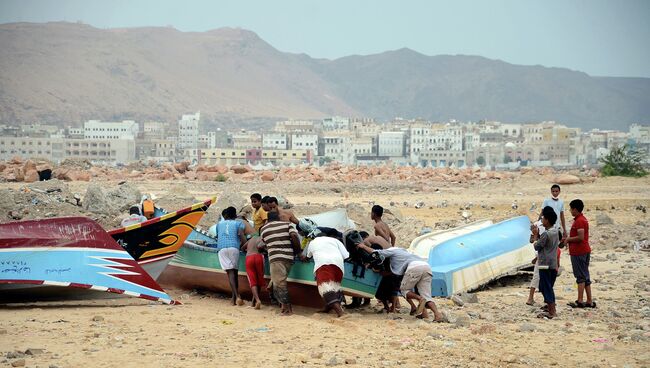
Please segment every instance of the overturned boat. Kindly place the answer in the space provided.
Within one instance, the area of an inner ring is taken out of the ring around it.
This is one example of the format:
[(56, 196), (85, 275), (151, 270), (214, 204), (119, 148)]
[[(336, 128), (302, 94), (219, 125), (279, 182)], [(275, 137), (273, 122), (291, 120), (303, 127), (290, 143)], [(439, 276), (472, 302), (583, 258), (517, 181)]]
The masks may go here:
[(475, 289), (491, 281), (530, 266), (530, 262), (535, 256), (534, 248), (529, 244), (530, 222), (527, 216), (520, 216), (494, 224), (490, 221), (480, 221), (449, 230), (427, 234), (417, 238), (412, 242), (409, 251), (426, 259), (431, 267), (433, 275), (432, 286), (432, 295), (446, 297), (458, 293)]
[(153, 218), (147, 221), (121, 228), (107, 231), (150, 275), (153, 279), (157, 279), (179, 249), (194, 230), (198, 223), (209, 207), (217, 199), (214, 197), (203, 202), (197, 203), (189, 207), (170, 213), (159, 213)]
[(175, 303), (128, 252), (123, 248), (98, 224), (90, 219), (82, 217), (67, 217), (24, 221), (0, 224), (0, 294), (11, 293), (26, 289), (31, 296), (41, 293), (53, 295), (61, 294), (61, 288), (74, 288), (82, 294), (97, 291), (126, 295), (170, 304)]
[[(230, 293), (230, 287), (226, 273), (221, 267), (218, 257), (218, 249), (187, 240), (159, 279), (159, 283), (186, 289), (205, 289), (219, 292)], [(318, 293), (313, 272), (314, 265), (313, 261), (304, 262), (296, 260), (288, 276), (288, 285), (292, 304), (312, 307), (322, 307), (322, 299)], [(370, 271), (353, 274), (354, 264), (345, 261), (342, 289), (343, 293), (350, 296), (368, 298), (373, 298), (382, 277), (378, 274)], [(340, 231), (344, 231), (355, 225), (348, 218), (344, 208), (315, 215), (305, 216), (320, 226), (332, 227)], [(245, 297), (250, 297), (251, 293), (245, 270), (245, 262), (246, 254), (241, 252), (239, 262), (239, 292)], [(195, 232), (189, 238), (207, 244), (216, 244), (216, 240), (201, 232)], [(265, 260), (265, 279), (270, 280), (269, 260)], [(268, 299), (268, 293), (263, 291), (261, 296)]]

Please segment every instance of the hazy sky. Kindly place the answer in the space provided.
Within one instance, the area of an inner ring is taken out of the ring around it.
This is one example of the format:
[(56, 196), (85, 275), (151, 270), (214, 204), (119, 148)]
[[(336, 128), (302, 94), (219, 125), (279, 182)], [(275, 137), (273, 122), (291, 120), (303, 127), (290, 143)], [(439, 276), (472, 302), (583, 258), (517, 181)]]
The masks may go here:
[(101, 28), (150, 26), (172, 26), (183, 31), (203, 31), (226, 26), (250, 29), (278, 50), (331, 59), (354, 54), (366, 55), (406, 47), (427, 55), (450, 54), (479, 55), (515, 64), (555, 66), (583, 71), (595, 76), (635, 76), (650, 77), (650, 0), (621, 0), (617, 1), (589, 0), (560, 0), (528, 1), (524, 0), (426, 1), (334, 0), (248, 1), (244, 0), (222, 1), (136, 1), (55, 0), (49, 1), (19, 0), (0, 0), (0, 23), (16, 22), (79, 21)]

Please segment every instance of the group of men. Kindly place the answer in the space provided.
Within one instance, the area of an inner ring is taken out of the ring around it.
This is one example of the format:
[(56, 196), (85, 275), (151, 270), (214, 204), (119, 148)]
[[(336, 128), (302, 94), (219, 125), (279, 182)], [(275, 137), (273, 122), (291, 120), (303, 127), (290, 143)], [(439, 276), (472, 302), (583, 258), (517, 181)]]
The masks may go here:
[[(260, 251), (267, 251), (271, 277), (271, 281), (267, 288), (271, 296), (280, 306), (282, 315), (293, 314), (287, 279), (297, 257), (304, 261), (314, 259), (314, 274), (319, 293), (325, 304), (322, 312), (334, 312), (339, 316), (345, 314), (342, 305), (344, 301), (341, 285), (344, 272), (344, 261), (351, 256), (350, 251), (374, 254), (386, 264), (376, 272), (382, 272), (385, 280), (377, 294), (378, 299), (383, 303), (387, 312), (394, 311), (398, 303), (397, 298), (400, 292), (411, 305), (411, 314), (419, 318), (428, 318), (427, 308), (432, 311), (436, 321), (442, 320), (442, 315), (438, 312), (431, 296), (431, 284), (432, 272), (426, 260), (414, 255), (399, 247), (395, 247), (396, 236), (382, 219), (383, 209), (380, 205), (373, 206), (370, 216), (374, 223), (374, 235), (363, 232), (359, 242), (347, 246), (342, 243), (343, 235), (334, 229), (318, 228), (312, 223), (298, 220), (291, 211), (279, 207), (277, 198), (255, 194), (250, 196), (251, 201), (253, 226), (245, 225), (238, 227), (229, 223), (232, 218), (233, 206), (223, 211), (224, 225), (217, 225), (219, 257), (222, 266), (229, 275), (233, 304), (242, 305), (236, 279), (238, 256), (226, 249), (235, 248), (227, 239), (233, 239), (233, 230), (238, 234), (241, 249), (246, 251), (246, 271), (253, 296), (252, 307), (261, 308), (260, 293), (265, 288), (264, 271), (264, 258)], [(299, 231), (309, 241), (301, 246), (298, 235)], [(223, 257), (220, 253), (225, 250)], [(226, 239), (223, 243), (222, 236)]]

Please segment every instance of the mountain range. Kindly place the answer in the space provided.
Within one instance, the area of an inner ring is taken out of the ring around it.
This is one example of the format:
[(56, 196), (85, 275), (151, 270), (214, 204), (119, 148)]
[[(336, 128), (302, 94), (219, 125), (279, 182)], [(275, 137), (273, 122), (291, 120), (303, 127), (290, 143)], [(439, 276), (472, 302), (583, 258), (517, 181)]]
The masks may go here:
[(54, 23), (13, 23), (0, 26), (0, 123), (39, 122), (77, 126), (86, 119), (119, 120), (124, 119), (174, 121), (182, 114), (201, 110), (203, 119), (210, 124), (224, 127), (261, 125), (280, 119), (318, 119), (329, 116), (372, 117), (380, 121), (399, 117), (446, 121), (450, 119), (478, 121), (529, 122), (552, 120), (575, 127), (625, 130), (633, 122), (648, 123), (650, 119), (650, 78), (595, 77), (570, 69), (515, 65), (478, 56), (452, 55), (426, 56), (408, 48), (363, 56), (351, 56), (330, 60), (278, 51), (250, 30), (223, 28), (205, 32), (183, 32), (167, 27), (99, 29), (84, 24), (59, 22)]

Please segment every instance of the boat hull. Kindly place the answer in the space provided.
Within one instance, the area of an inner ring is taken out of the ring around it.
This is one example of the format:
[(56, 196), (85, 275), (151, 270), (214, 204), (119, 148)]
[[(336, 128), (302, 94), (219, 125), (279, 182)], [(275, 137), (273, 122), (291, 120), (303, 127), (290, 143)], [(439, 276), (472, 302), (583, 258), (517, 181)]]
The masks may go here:
[(7, 285), (3, 288), (16, 290), (21, 287), (43, 286), (81, 289), (133, 296), (151, 300), (157, 300), (167, 303), (173, 303), (171, 299), (138, 263), (121, 247), (95, 222), (87, 218), (79, 217), (67, 217), (24, 221), (4, 224), (0, 224), (0, 284)]
[(108, 231), (115, 241), (127, 250), (136, 261), (156, 280), (186, 240), (194, 230), (199, 221), (216, 198), (212, 198), (203, 202), (197, 203), (187, 208), (169, 213), (154, 213), (157, 217), (141, 223)]
[(531, 260), (535, 255), (534, 249), (529, 243), (530, 220), (525, 216), (520, 216), (449, 239), (432, 248), (427, 259), (433, 272), (432, 289), (432, 296), (450, 296), (454, 294), (475, 289), (493, 280), (511, 273), (530, 265)]
[[(218, 257), (218, 250), (211, 248), (185, 243), (159, 279), (161, 284), (186, 289), (205, 289), (225, 293), (231, 292), (226, 273), (221, 267)], [(314, 262), (296, 261), (288, 276), (288, 286), (292, 304), (314, 307), (323, 307), (323, 302), (318, 292), (313, 273)], [(346, 262), (342, 288), (345, 295), (369, 298), (373, 297), (381, 280), (381, 276), (373, 272), (366, 270), (363, 278), (352, 276), (352, 265)], [(246, 298), (251, 298), (251, 293), (245, 270), (245, 253), (241, 253), (239, 264), (239, 292)], [(268, 261), (265, 261), (265, 277), (268, 283), (270, 276)], [(263, 289), (262, 296), (268, 298), (268, 294)]]

